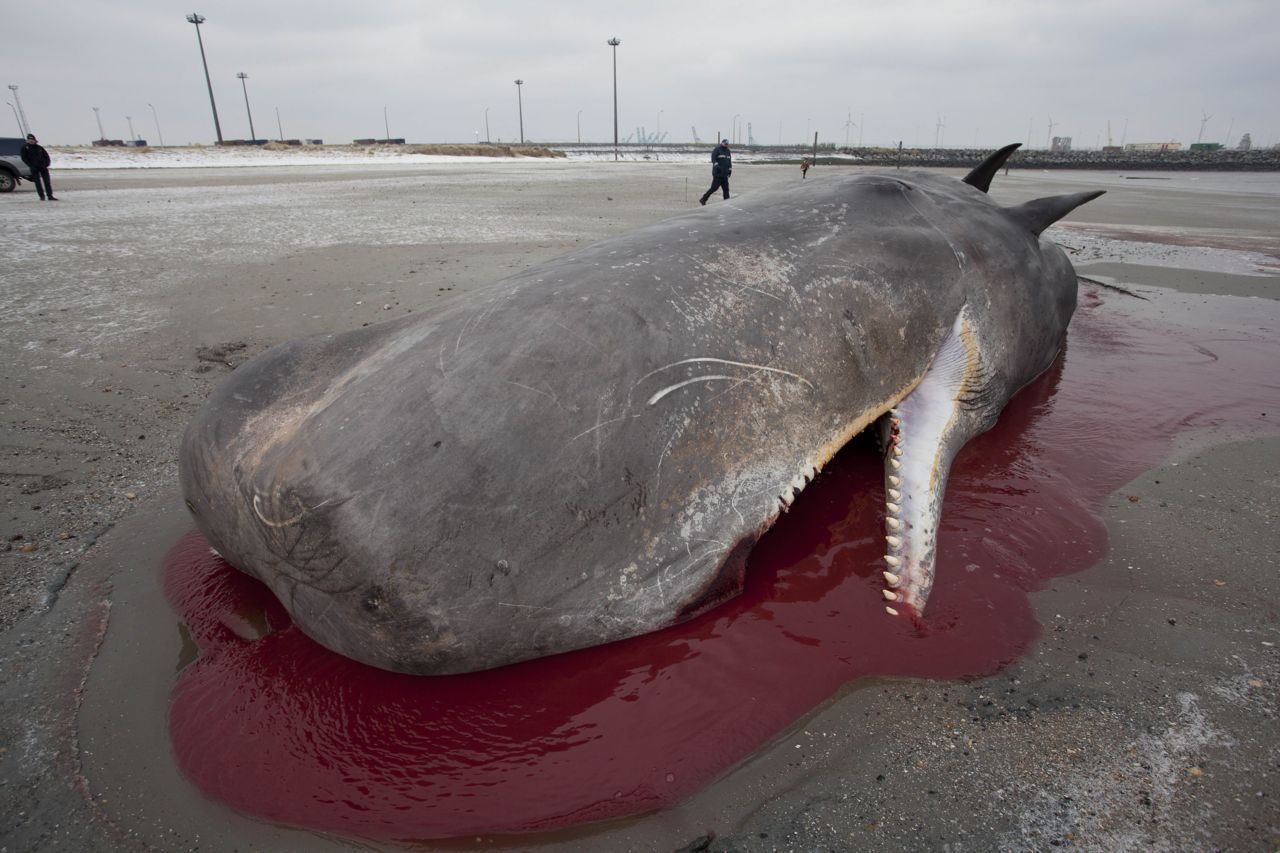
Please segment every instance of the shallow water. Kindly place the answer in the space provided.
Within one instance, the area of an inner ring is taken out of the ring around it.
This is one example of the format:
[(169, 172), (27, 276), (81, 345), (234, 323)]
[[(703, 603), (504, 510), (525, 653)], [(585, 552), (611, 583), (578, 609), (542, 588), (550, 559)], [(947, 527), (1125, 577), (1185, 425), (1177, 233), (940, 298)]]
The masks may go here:
[(1274, 330), (1219, 333), (1129, 318), (1102, 303), (1130, 298), (1085, 290), (1062, 359), (1009, 405), (995, 429), (971, 443), (958, 459), (948, 489), (935, 591), (922, 626), (885, 617), (880, 599), (882, 486), (879, 459), (870, 444), (857, 443), (841, 453), (754, 550), (741, 597), (692, 622), (653, 635), (483, 673), (443, 678), (415, 678), (373, 670), (323, 650), (300, 633), (265, 588), (214, 558), (196, 533), (183, 538), (166, 560), (166, 592), (200, 648), (200, 657), (183, 671), (171, 695), (170, 734), (183, 773), (208, 796), (264, 820), (370, 838), (404, 839), (537, 831), (645, 812), (675, 804), (737, 763), (853, 680), (870, 676), (964, 677), (994, 672), (1027, 650), (1039, 631), (1026, 595), (1049, 578), (1093, 565), (1108, 547), (1099, 513), (1108, 494), (1166, 456), (1178, 435), (1206, 429), (1243, 436), (1274, 433), (1280, 387), (1273, 368), (1280, 350)]

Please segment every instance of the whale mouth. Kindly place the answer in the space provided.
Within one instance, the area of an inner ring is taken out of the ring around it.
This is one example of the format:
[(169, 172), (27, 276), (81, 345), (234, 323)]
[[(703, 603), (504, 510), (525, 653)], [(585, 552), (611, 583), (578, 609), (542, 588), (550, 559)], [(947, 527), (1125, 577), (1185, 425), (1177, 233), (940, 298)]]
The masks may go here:
[(951, 330), (919, 384), (880, 419), (885, 479), (885, 561), (883, 597), (888, 615), (920, 617), (933, 585), (938, 532), (944, 495), (951, 463), (961, 446), (995, 422), (988, 389), (989, 376), (967, 306), (958, 313)]

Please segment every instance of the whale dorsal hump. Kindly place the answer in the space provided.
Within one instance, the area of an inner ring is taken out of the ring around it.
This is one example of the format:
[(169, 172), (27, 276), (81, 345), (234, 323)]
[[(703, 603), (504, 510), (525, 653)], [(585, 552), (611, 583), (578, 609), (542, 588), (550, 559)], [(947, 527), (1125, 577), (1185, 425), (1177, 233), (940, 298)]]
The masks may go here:
[(1098, 190), (1036, 199), (1019, 206), (1005, 209), (1008, 215), (1021, 222), (1035, 235), (1040, 235), (1046, 228), (1066, 215), (1076, 208), (1102, 195), (1106, 191)]
[(996, 172), (1000, 169), (1011, 154), (1020, 147), (1021, 143), (1013, 143), (1002, 148), (992, 154), (964, 178), (963, 182), (975, 187), (984, 192), (988, 192), (992, 180)]

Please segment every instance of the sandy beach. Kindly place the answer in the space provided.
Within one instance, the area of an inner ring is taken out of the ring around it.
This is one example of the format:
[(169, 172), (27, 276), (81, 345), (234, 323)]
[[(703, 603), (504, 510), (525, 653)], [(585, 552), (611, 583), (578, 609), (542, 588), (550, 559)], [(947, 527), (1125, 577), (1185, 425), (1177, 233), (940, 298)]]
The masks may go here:
[[(193, 649), (159, 589), (160, 561), (191, 524), (177, 494), (175, 449), (188, 420), (212, 388), (241, 362), (281, 341), (419, 313), (538, 262), (695, 207), (708, 178), (702, 163), (513, 162), (53, 171), (59, 204), (40, 204), (29, 183), (5, 198), (0, 260), (4, 404), (1, 408), (4, 595), (0, 597), (0, 839), (2, 849), (381, 849), (375, 845), (259, 822), (206, 799), (186, 781), (170, 754), (165, 726), (169, 690)], [(1216, 424), (1207, 416), (1180, 434), (1157, 464), (1115, 490), (1102, 513), (1109, 548), (1094, 566), (1053, 580), (1029, 596), (1041, 633), (1030, 651), (993, 674), (961, 681), (878, 679), (852, 683), (753, 755), (674, 808), (621, 821), (535, 836), (416, 844), (414, 849), (736, 850), (1195, 849), (1274, 849), (1280, 842), (1280, 575), (1277, 564), (1280, 508), (1280, 387), (1272, 379), (1252, 421)], [(1053, 229), (1109, 323), (1170, 323), (1204, 346), (1244, 336), (1280, 342), (1280, 176), (1242, 173), (1123, 174), (1013, 171), (996, 177), (991, 194), (1003, 204), (1098, 187), (1109, 192)], [(760, 164), (739, 167), (732, 178), (738, 194), (799, 180), (798, 168)], [(820, 167), (807, 180), (829, 180), (847, 167)]]

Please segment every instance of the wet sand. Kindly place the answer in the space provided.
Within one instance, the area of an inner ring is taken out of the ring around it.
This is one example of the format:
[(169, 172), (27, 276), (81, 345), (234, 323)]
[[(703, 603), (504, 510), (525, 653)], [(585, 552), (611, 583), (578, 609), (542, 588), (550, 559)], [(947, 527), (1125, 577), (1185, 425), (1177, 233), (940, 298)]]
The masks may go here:
[[(548, 257), (686, 209), (705, 187), (705, 169), (675, 165), (502, 164), (482, 167), (342, 169), (55, 175), (66, 213), (17, 194), (2, 200), (34, 223), (4, 255), (5, 445), (5, 597), (0, 604), (2, 839), (9, 848), (348, 849), (348, 842), (244, 819), (191, 790), (170, 759), (164, 723), (169, 686), (190, 649), (158, 589), (159, 559), (189, 524), (176, 496), (173, 449), (195, 405), (234, 364), (280, 340), (315, 331), (342, 329), (424, 308)], [(1112, 549), (1099, 565), (1032, 594), (1044, 633), (1033, 653), (994, 676), (956, 684), (899, 680), (855, 684), (680, 807), (647, 817), (540, 837), (426, 847), (674, 850), (714, 832), (708, 849), (1039, 849), (1057, 842), (1098, 850), (1141, 844), (1162, 848), (1272, 848), (1280, 838), (1275, 721), (1280, 673), (1276, 558), (1280, 441), (1203, 433), (1188, 437), (1174, 460), (1117, 491), (1106, 518)], [(1053, 233), (1076, 251), (1080, 272), (1144, 295), (1122, 309), (1228, 330), (1243, 323), (1277, 329), (1280, 280), (1255, 274), (1280, 250), (1280, 195), (1172, 181), (1127, 188), (1114, 176), (1098, 176), (1112, 191)], [(1088, 185), (1088, 176), (1014, 174), (997, 178), (992, 194), (1006, 203)], [(737, 192), (797, 179), (790, 167), (736, 169)]]

